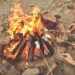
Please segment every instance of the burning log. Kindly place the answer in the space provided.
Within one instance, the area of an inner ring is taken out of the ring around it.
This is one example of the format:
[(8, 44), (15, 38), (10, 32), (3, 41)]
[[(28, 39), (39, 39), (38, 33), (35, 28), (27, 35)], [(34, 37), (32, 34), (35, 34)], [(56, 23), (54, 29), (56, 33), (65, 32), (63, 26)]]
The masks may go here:
[(51, 30), (55, 30), (55, 29), (57, 25), (57, 24), (54, 20), (54, 22), (49, 19), (48, 17), (48, 20), (45, 14), (42, 14), (41, 17), (41, 19), (45, 27), (50, 30), (51, 28)]
[(53, 18), (56, 18), (51, 21), (50, 17), (47, 18), (48, 15), (44, 14), (42, 14), (41, 17), (42, 22), (44, 25), (46, 29), (47, 27), (48, 31), (49, 32), (55, 36), (60, 36), (62, 34), (63, 37), (64, 33), (64, 25), (63, 24), (59, 22), (59, 19), (62, 17), (58, 15), (53, 16)]
[[(20, 52), (21, 53), (23, 51), (22, 46), (26, 44), (26, 40), (26, 36), (24, 36), (25, 38), (24, 38), (19, 42), (17, 46), (15, 46), (15, 48), (7, 55), (6, 56), (7, 51), (8, 50), (4, 49), (4, 55), (9, 58), (15, 59), (16, 57), (19, 53)], [(21, 48), (21, 52), (20, 50)], [(10, 49), (11, 49), (11, 48), (10, 47)]]
[(35, 45), (35, 39), (32, 35), (31, 37), (31, 44), (28, 54), (28, 61), (33, 60), (34, 59), (34, 55)]
[[(34, 52), (36, 47), (40, 49), (42, 52), (44, 56), (45, 54), (44, 53), (46, 48), (49, 52), (50, 54), (50, 55), (54, 53), (54, 51), (50, 45), (51, 43), (50, 44), (48, 40), (45, 40), (38, 35), (38, 33), (35, 33), (35, 36), (30, 35), (29, 37), (31, 38), (26, 39), (27, 37), (28, 32), (23, 38), (22, 41), (21, 39), (17, 46), (13, 49), (11, 53), (7, 56), (6, 57), (16, 60), (20, 60), (22, 55), (24, 59), (29, 60), (29, 61), (34, 59), (34, 54), (35, 56)], [(38, 46), (34, 43), (37, 41), (39, 46)], [(25, 53), (27, 50), (27, 54)], [(25, 54), (25, 58), (24, 56)]]

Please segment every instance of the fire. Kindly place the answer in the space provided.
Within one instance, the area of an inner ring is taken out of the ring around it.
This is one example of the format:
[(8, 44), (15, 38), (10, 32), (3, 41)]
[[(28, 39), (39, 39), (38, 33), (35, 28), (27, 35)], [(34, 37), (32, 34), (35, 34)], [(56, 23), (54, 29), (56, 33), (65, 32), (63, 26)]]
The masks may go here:
[(27, 33), (29, 30), (30, 34), (34, 35), (34, 32), (39, 32), (37, 33), (41, 34), (41, 31), (43, 27), (39, 13), (40, 11), (38, 7), (34, 7), (32, 13), (32, 15), (24, 14), (23, 10), (21, 9), (20, 4), (17, 4), (17, 6), (16, 4), (12, 10), (13, 11), (13, 15), (9, 17), (9, 27), (8, 32), (10, 35), (11, 39), (13, 39), (15, 34), (20, 33), (22, 33), (24, 36), (26, 32)]
[(21, 20), (22, 21), (24, 17), (24, 14), (20, 6), (20, 4), (15, 4), (14, 8), (11, 9), (11, 10), (13, 13), (14, 14), (9, 17), (9, 28), (7, 32), (10, 34), (11, 39), (13, 39), (15, 34), (17, 33), (21, 33), (20, 32), (22, 28)]
[[(12, 10), (13, 14), (9, 17), (9, 27), (7, 32), (10, 34), (11, 40), (9, 44), (5, 46), (4, 45), (3, 51), (3, 55), (7, 57), (7, 58), (16, 59), (24, 59), (28, 60), (28, 59), (32, 60), (34, 56), (48, 55), (52, 56), (54, 53), (55, 48), (54, 48), (53, 44), (56, 43), (54, 44), (59, 44), (59, 42), (57, 38), (55, 38), (63, 35), (60, 35), (60, 33), (64, 35), (64, 32), (62, 32), (64, 27), (62, 26), (63, 25), (58, 22), (59, 21), (55, 22), (51, 21), (48, 17), (46, 20), (44, 13), (43, 15), (41, 14), (40, 13), (40, 9), (37, 7), (33, 7), (32, 13), (31, 15), (27, 14), (25, 14), (21, 8), (21, 5), (19, 4), (15, 4), (14, 8)], [(75, 31), (75, 25), (71, 26), (70, 26), (67, 32), (70, 33), (74, 31)], [(16, 38), (20, 38), (18, 40), (14, 39)], [(64, 40), (61, 41), (64, 42)], [(59, 40), (61, 40), (60, 38)], [(17, 35), (19, 36), (16, 36)]]
[[(21, 8), (20, 4), (15, 5), (17, 4), (15, 4), (14, 8), (12, 9), (13, 13), (13, 15), (9, 17), (9, 27), (7, 32), (10, 34), (11, 39), (14, 39), (14, 36), (19, 33), (23, 34), (23, 36), (26, 35), (27, 32), (29, 32), (28, 36), (29, 35), (35, 36), (35, 33), (39, 33), (37, 34), (42, 35), (43, 32), (42, 31), (44, 27), (43, 26), (42, 22), (41, 21), (41, 17), (39, 13), (40, 13), (40, 9), (37, 7), (33, 7), (32, 15), (24, 14), (23, 10)], [(17, 45), (19, 42), (15, 44), (12, 44), (13, 47), (11, 48), (12, 47), (8, 47), (8, 48), (4, 50), (4, 54), (7, 58), (8, 57), (15, 59), (15, 58), (18, 53), (18, 50), (15, 55), (13, 55), (11, 54), (13, 50)], [(26, 52), (25, 50), (22, 55), (23, 57), (26, 56), (27, 52), (27, 51), (25, 48)]]

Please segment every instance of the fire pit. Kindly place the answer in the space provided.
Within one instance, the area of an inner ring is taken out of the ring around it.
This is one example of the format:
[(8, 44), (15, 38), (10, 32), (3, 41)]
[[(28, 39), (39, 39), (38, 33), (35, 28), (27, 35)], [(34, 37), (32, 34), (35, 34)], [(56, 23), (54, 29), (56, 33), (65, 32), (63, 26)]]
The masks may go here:
[(3, 50), (3, 54), (6, 58), (14, 60), (24, 60), (28, 61), (33, 60), (36, 58), (48, 56), (52, 56), (53, 55), (55, 50), (54, 48), (54, 44), (58, 44), (58, 40), (57, 42), (56, 37), (64, 36), (64, 32), (63, 30), (64, 28), (62, 24), (60, 23), (59, 22), (57, 18), (56, 21), (57, 22), (53, 22), (48, 18), (46, 18), (45, 14), (41, 14), (40, 11), (41, 10), (37, 7), (33, 7), (33, 10), (31, 15), (25, 14), (23, 13), (22, 9), (21, 9), (19, 4), (18, 4), (16, 5), (15, 6), (13, 10), (12, 8), (13, 14), (13, 15), (9, 17), (9, 22), (8, 31), (7, 31), (10, 35), (11, 40), (10, 40), (9, 44), (4, 46)]

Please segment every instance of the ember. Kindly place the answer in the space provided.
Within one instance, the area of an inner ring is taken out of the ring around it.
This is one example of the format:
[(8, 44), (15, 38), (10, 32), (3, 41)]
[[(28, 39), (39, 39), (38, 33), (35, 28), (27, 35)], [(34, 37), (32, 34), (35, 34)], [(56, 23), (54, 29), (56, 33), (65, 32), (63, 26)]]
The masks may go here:
[(40, 14), (40, 9), (37, 7), (33, 7), (32, 15), (24, 14), (19, 4), (15, 5), (14, 9), (12, 9), (13, 13), (14, 14), (10, 17), (9, 18), (9, 27), (7, 32), (10, 34), (11, 40), (9, 44), (4, 47), (3, 54), (5, 56), (8, 58), (12, 59), (13, 60), (18, 60), (22, 59), (27, 60), (32, 60), (36, 57), (40, 57), (39, 56), (41, 57), (42, 55), (47, 56), (47, 55), (52, 56), (54, 52), (54, 48), (53, 46), (55, 42), (56, 44), (56, 39), (55, 41), (54, 37), (58, 36), (62, 35), (60, 36), (64, 35), (63, 30), (64, 26), (63, 28), (63, 25), (58, 22), (53, 22), (50, 20), (46, 18), (45, 19), (45, 14)]

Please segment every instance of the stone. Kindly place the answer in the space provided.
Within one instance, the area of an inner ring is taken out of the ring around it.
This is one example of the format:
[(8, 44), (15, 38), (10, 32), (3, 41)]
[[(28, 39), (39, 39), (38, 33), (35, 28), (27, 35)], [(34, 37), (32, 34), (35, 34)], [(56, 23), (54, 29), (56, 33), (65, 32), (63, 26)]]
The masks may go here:
[(20, 75), (20, 73), (15, 67), (5, 60), (1, 60), (3, 61), (0, 61), (0, 75)]
[(36, 68), (31, 69), (33, 68), (29, 68), (25, 70), (22, 74), (23, 75), (38, 75), (39, 74), (39, 70), (40, 69)]
[(0, 32), (4, 29), (2, 28), (4, 27), (0, 26)]
[(66, 8), (70, 9), (74, 9), (74, 5), (72, 4), (70, 4), (66, 6), (68, 7)]

